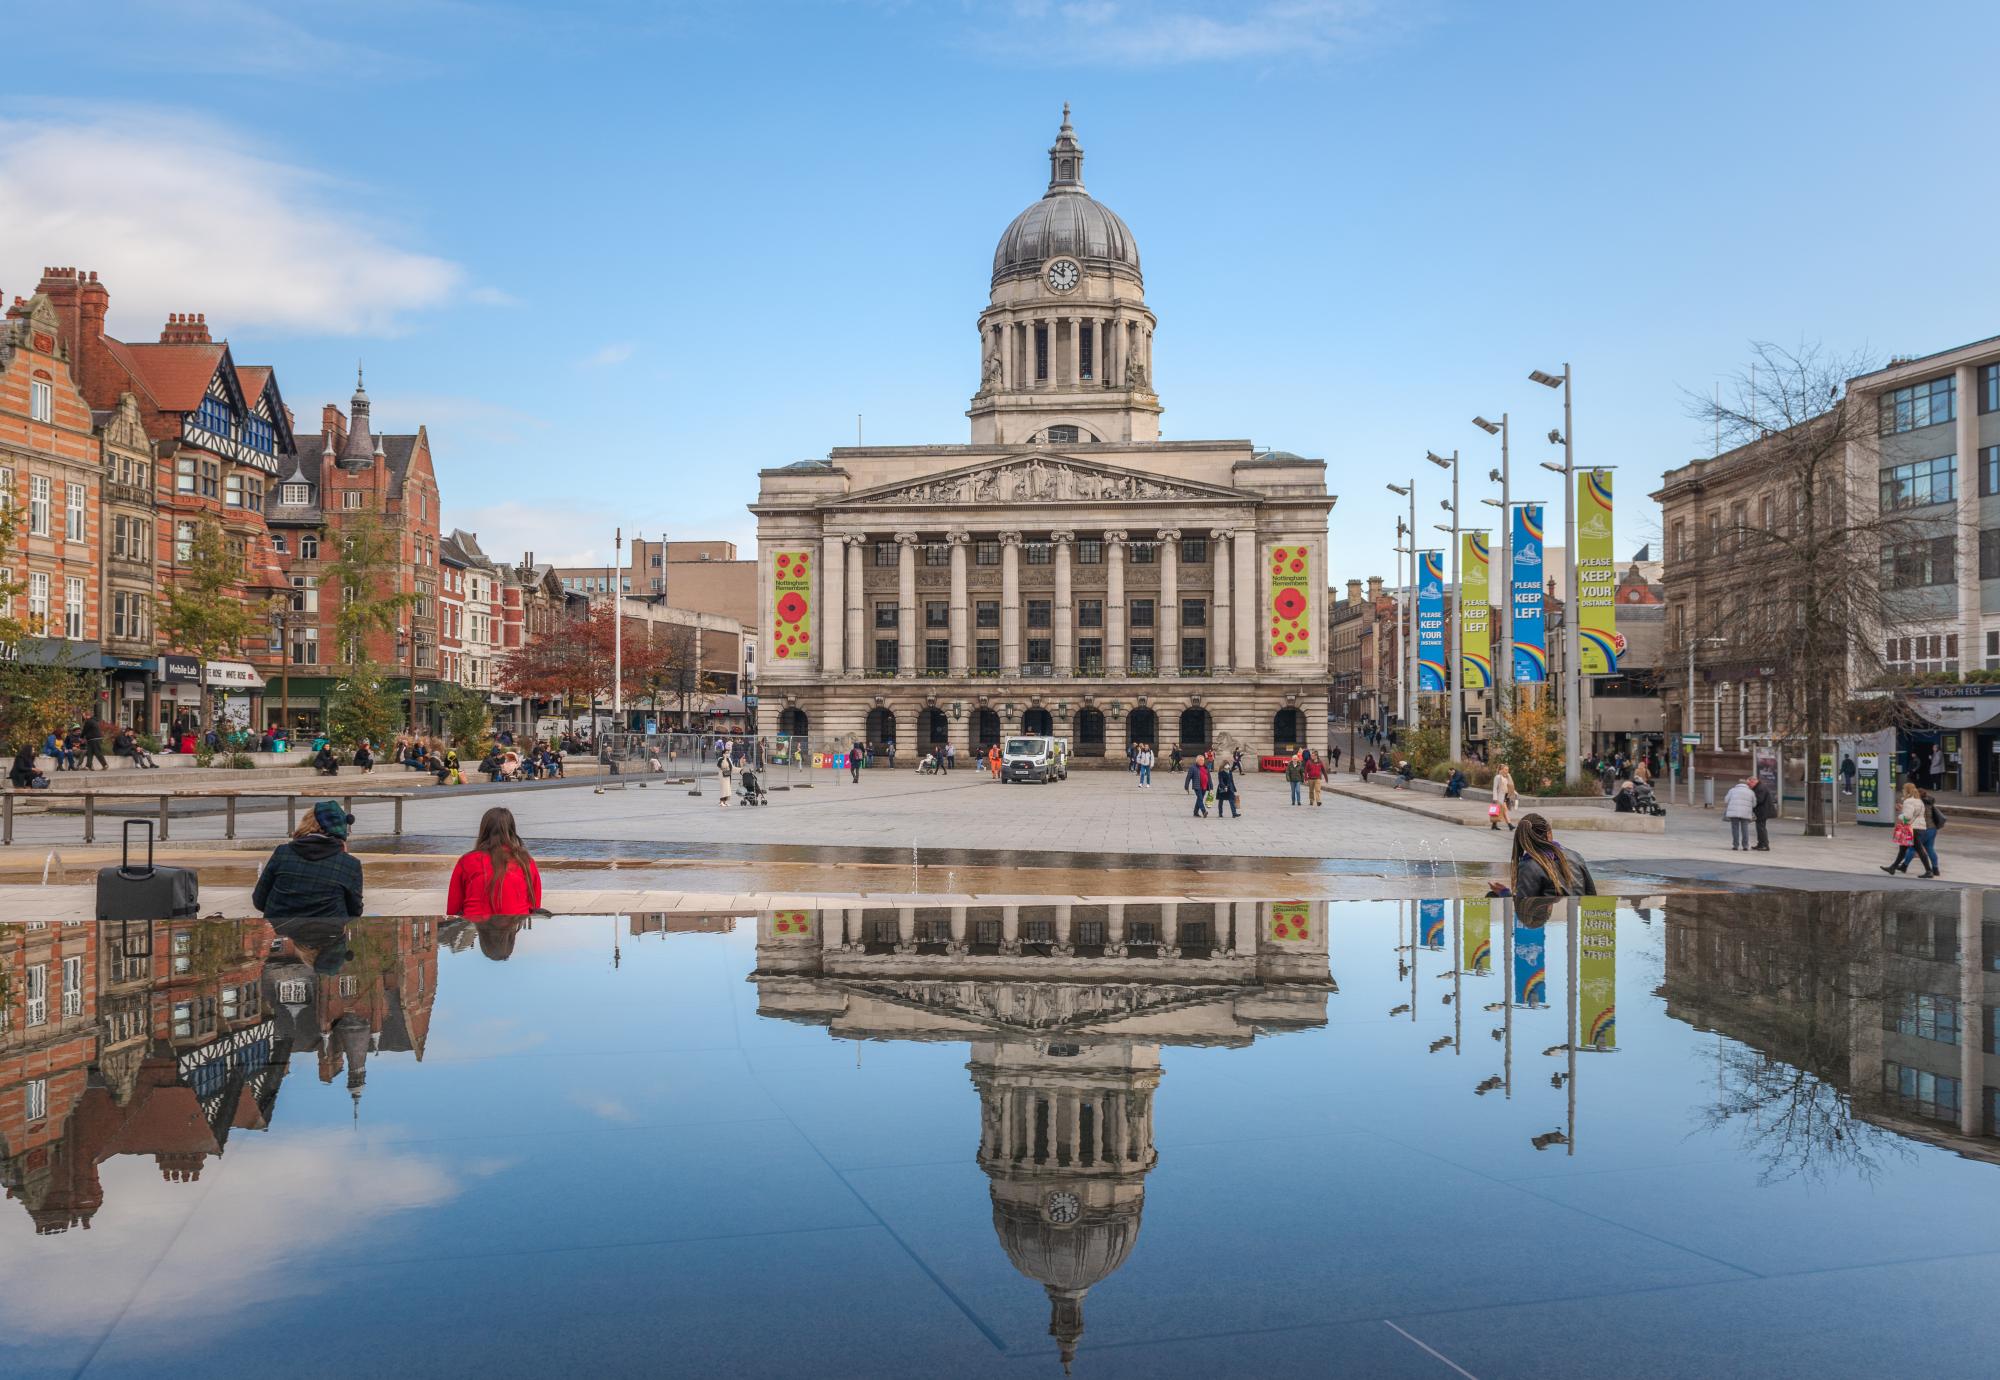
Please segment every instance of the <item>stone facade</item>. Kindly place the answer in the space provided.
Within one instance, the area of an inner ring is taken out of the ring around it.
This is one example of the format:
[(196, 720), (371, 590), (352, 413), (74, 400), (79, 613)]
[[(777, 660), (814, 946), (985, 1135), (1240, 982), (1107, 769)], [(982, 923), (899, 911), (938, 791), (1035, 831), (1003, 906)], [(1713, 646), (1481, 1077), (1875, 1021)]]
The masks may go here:
[(1121, 220), (1081, 192), (1081, 152), (1067, 119), (1052, 150), (1049, 192), (1007, 228), (995, 257), (990, 304), (979, 320), (981, 374), (969, 445), (835, 448), (828, 457), (760, 472), (756, 664), (766, 726), (832, 746), (860, 739), (919, 751), (949, 741), (964, 753), (1024, 730), (1068, 737), (1077, 756), (1121, 758), (1129, 743), (1238, 746), (1255, 753), (1322, 740), (1327, 696), (1327, 492), (1324, 461), (1254, 448), (1248, 440), (1160, 441), (1151, 378), (1152, 315), (1144, 307), (1136, 246)]

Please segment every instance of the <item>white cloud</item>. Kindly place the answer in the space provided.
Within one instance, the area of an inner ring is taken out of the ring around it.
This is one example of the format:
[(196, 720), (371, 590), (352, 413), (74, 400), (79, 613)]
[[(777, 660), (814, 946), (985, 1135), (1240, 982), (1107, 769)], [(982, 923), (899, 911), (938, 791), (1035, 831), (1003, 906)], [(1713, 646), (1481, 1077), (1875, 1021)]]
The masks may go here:
[[(393, 331), (404, 314), (445, 303), (456, 293), (464, 273), (454, 262), (396, 246), (365, 208), (369, 192), (260, 151), (217, 122), (169, 112), (120, 110), (80, 116), (0, 121), (0, 265), (21, 276), (53, 263), (95, 270), (111, 289), (112, 332), (149, 340), (168, 311), (203, 311), (219, 334), (247, 326), (346, 335)], [(228, 189), (211, 196), (190, 193), (201, 186)], [(32, 285), (15, 278), (6, 289), (23, 292)]]
[(474, 304), (501, 307), (510, 307), (520, 305), (520, 299), (502, 289), (488, 285), (473, 288), (467, 295), (467, 299)]
[(437, 393), (390, 393), (371, 393), (371, 411), (377, 426), (400, 432), (414, 431), (420, 424), (427, 428), (437, 464), (473, 459), (465, 442), (478, 442), (483, 446), (524, 444), (546, 432), (551, 422), (522, 409), (472, 396)]
[(628, 361), (635, 352), (636, 346), (629, 342), (613, 342), (605, 345), (578, 362), (579, 368), (597, 368), (615, 366)]
[[(1381, 24), (1379, 0), (1273, 0), (1251, 4), (1153, 3), (1149, 0), (1071, 0), (1067, 3), (1021, 0), (1006, 31), (986, 36), (998, 50), (1045, 63), (1153, 66), (1290, 57), (1325, 59), (1373, 35)], [(1032, 34), (1024, 30), (1023, 20), (1031, 21)]]
[(602, 564), (610, 560), (614, 530), (623, 522), (631, 538), (630, 520), (609, 509), (567, 505), (555, 502), (507, 500), (485, 505), (447, 508), (442, 518), (447, 529), (460, 528), (476, 534), (482, 549), (495, 561), (515, 561), (531, 550), (538, 562), (560, 566)]

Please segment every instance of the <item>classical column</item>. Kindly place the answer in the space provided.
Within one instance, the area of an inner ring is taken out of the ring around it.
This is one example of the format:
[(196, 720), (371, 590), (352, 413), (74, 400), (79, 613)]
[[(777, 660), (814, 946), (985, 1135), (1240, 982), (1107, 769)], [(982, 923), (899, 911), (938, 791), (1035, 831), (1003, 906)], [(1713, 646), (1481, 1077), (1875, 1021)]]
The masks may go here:
[(1234, 945), (1239, 957), (1254, 957), (1257, 948), (1260, 905), (1256, 902), (1234, 902)]
[(1233, 591), (1236, 631), (1235, 664), (1238, 671), (1255, 671), (1259, 665), (1257, 650), (1261, 641), (1258, 593), (1256, 533), (1254, 528), (1239, 528), (1235, 537)]
[(1021, 532), (1001, 532), (1002, 553), (1001, 668), (1004, 674), (1014, 675), (1019, 673), (1021, 653), (1020, 632), (1019, 570)]
[(1074, 669), (1073, 640), (1071, 553), (1074, 531), (1059, 530), (1051, 533), (1054, 546), (1053, 649), (1054, 674), (1062, 678), (1071, 675)]
[(1120, 530), (1105, 531), (1102, 538), (1107, 569), (1107, 588), (1104, 612), (1105, 668), (1108, 674), (1123, 674), (1126, 666), (1124, 581), (1124, 545), (1127, 532)]
[(967, 940), (968, 907), (964, 905), (954, 905), (949, 908), (950, 913), (949, 920), (951, 944), (955, 951), (962, 952)]
[(1069, 381), (1071, 389), (1080, 389), (1082, 385), (1081, 371), (1080, 329), (1083, 317), (1071, 315), (1068, 319), (1069, 327)]
[(1160, 675), (1176, 675), (1180, 668), (1178, 573), (1178, 529), (1160, 529), (1156, 534), (1160, 544), (1159, 553), (1160, 584), (1156, 617), (1156, 668)]
[(967, 558), (968, 532), (954, 531), (947, 534), (950, 567), (949, 626), (951, 675), (960, 676), (968, 674), (968, 624)]
[(864, 615), (865, 554), (866, 538), (861, 535), (848, 535), (844, 539), (847, 544), (846, 612), (847, 626), (846, 644), (849, 649), (849, 663), (857, 673), (871, 669), (873, 664), (865, 628)]
[(917, 534), (905, 531), (894, 534), (898, 547), (898, 606), (899, 672), (905, 676), (913, 676), (917, 668), (916, 578), (915, 549)]
[(841, 536), (826, 533), (823, 537), (820, 565), (822, 577), (817, 603), (819, 628), (821, 674), (827, 677), (838, 677), (845, 673), (844, 637), (846, 618), (845, 591), (845, 564)]
[(995, 344), (1000, 366), (999, 371), (999, 381), (1002, 392), (1011, 387), (1012, 369), (1010, 358), (1011, 330), (1008, 323), (1003, 322), (995, 327)]
[(1106, 951), (1108, 956), (1121, 956), (1124, 952), (1124, 901), (1107, 902), (1105, 923)]
[(1214, 575), (1214, 591), (1209, 626), (1210, 662), (1216, 672), (1226, 672), (1232, 668), (1234, 632), (1232, 621), (1230, 546), (1230, 532), (1226, 529), (1214, 529), (1209, 533), (1211, 544), (1211, 562)]
[(1006, 954), (1016, 954), (1020, 953), (1019, 938), (1019, 905), (1002, 905), (1002, 930), (1001, 953)]

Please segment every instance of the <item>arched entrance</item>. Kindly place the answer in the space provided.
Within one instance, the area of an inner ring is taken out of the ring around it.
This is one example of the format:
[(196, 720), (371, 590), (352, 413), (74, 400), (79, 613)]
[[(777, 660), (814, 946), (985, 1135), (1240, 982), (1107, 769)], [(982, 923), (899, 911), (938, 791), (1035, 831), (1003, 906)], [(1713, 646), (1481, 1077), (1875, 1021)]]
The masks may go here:
[(786, 707), (780, 711), (778, 718), (778, 733), (783, 736), (803, 738), (809, 735), (809, 717), (806, 711), (795, 707)]
[(1273, 735), (1274, 751), (1281, 754), (1290, 754), (1305, 745), (1304, 715), (1297, 707), (1286, 707), (1277, 711), (1273, 723)]
[(1053, 736), (1053, 721), (1051, 713), (1046, 708), (1030, 707), (1022, 714), (1022, 732), (1029, 735), (1042, 736)]
[(866, 720), (865, 736), (867, 745), (874, 749), (881, 749), (896, 739), (896, 718), (893, 711), (883, 706), (870, 710)]
[(977, 708), (969, 715), (969, 739), (971, 747), (980, 753), (999, 742), (1001, 729), (998, 713), (990, 708)]
[(1211, 744), (1211, 720), (1208, 711), (1198, 705), (1184, 710), (1179, 717), (1178, 741), (1185, 750), (1206, 750)]
[(1103, 712), (1093, 707), (1085, 706), (1076, 712), (1074, 749), (1077, 756), (1100, 758), (1105, 755), (1106, 743), (1106, 727)]
[(948, 718), (944, 711), (935, 707), (927, 707), (919, 713), (918, 728), (920, 750), (926, 753), (947, 743), (949, 734)]
[(1157, 728), (1158, 724), (1156, 712), (1148, 707), (1140, 706), (1131, 710), (1127, 719), (1128, 743), (1135, 746), (1142, 744), (1153, 746), (1157, 751), (1161, 750)]

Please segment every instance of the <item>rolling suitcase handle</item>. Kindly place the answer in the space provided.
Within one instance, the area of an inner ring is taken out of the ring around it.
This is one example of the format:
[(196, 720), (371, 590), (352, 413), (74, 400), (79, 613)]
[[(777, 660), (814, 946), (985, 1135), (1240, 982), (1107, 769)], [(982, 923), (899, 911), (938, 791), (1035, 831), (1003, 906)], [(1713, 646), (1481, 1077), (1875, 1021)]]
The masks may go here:
[[(126, 820), (123, 826), (123, 836), (120, 865), (118, 871), (120, 877), (137, 880), (151, 877), (155, 873), (153, 822), (149, 820)], [(143, 872), (131, 868), (130, 862), (132, 830), (136, 827), (145, 830), (146, 862)]]

